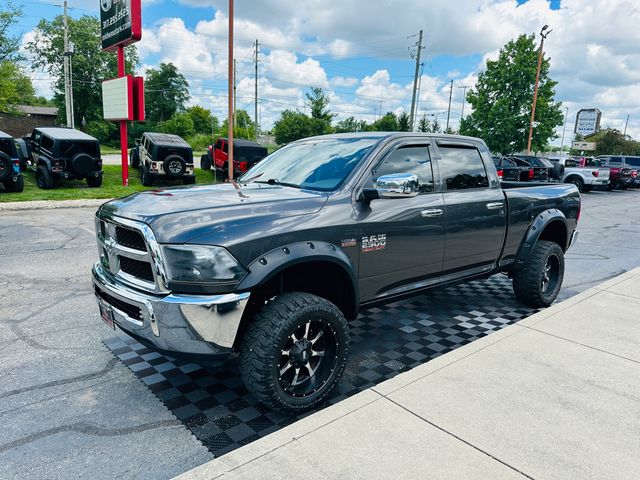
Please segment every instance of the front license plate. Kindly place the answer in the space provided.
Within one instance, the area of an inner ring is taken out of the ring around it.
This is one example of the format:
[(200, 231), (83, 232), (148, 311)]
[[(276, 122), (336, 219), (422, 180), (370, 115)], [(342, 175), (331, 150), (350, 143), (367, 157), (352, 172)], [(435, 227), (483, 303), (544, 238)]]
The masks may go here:
[(104, 305), (101, 303), (99, 303), (100, 312), (102, 320), (112, 329), (115, 330), (115, 326), (112, 309)]

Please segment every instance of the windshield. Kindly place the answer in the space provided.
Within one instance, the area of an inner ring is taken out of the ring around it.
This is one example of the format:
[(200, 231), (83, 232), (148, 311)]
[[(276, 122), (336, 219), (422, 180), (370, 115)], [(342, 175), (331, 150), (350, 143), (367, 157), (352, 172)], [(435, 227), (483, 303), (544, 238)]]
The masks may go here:
[(288, 145), (275, 152), (248, 171), (238, 181), (242, 183), (249, 181), (259, 183), (280, 184), (313, 190), (330, 191), (334, 190), (340, 186), (359, 162), (380, 138), (361, 137), (359, 138), (346, 138), (316, 139)]

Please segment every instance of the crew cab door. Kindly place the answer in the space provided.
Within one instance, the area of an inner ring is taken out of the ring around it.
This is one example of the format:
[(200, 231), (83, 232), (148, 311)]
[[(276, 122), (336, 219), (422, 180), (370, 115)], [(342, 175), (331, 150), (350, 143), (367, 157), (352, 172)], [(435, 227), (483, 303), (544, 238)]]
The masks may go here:
[(494, 168), (488, 155), (482, 155), (474, 142), (439, 140), (437, 146), (438, 155), (437, 162), (444, 191), (443, 194), (446, 216), (445, 230), (446, 234), (443, 274), (452, 274), (459, 271), (467, 271), (471, 274), (491, 269), (501, 252), (506, 230), (506, 200), (493, 170), (487, 169)]
[(360, 188), (373, 188), (374, 180), (381, 176), (396, 173), (410, 173), (418, 176), (419, 192), (415, 197), (383, 198), (366, 202), (358, 201), (356, 205), (359, 233), (357, 240), (359, 252), (359, 275), (362, 300), (368, 300), (396, 287), (440, 274), (444, 252), (444, 206), (442, 193), (437, 190), (432, 167), (430, 148), (423, 139), (419, 142), (400, 142), (392, 146), (373, 164)]

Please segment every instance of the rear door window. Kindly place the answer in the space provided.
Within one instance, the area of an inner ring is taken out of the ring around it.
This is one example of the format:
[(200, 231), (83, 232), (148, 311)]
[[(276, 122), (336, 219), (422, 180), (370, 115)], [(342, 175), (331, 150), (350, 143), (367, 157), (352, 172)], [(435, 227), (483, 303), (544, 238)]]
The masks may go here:
[(489, 181), (487, 173), (479, 151), (475, 147), (455, 146), (438, 146), (441, 156), (441, 158), (438, 165), (441, 177), (446, 186), (447, 190), (460, 190), (482, 188), (489, 188)]
[(612, 166), (621, 166), (622, 164), (622, 158), (620, 157), (611, 157), (609, 161), (609, 164)]

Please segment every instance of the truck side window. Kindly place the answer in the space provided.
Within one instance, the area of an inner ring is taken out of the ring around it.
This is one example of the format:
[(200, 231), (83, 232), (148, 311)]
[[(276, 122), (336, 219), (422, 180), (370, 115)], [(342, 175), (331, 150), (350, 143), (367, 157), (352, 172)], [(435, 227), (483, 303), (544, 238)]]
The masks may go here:
[(488, 176), (480, 154), (476, 148), (470, 147), (464, 147), (440, 146), (439, 150), (441, 154), (441, 158), (439, 162), (439, 169), (442, 180), (446, 183), (447, 190), (457, 190), (479, 188), (489, 188), (489, 183)]
[(621, 166), (622, 164), (622, 158), (620, 157), (611, 157), (610, 160), (609, 164), (612, 165)]
[(45, 136), (42, 137), (41, 145), (41, 149), (42, 148), (50, 152), (52, 152), (54, 143), (52, 139), (51, 139), (45, 135)]
[[(419, 184), (419, 193), (426, 193), (434, 191), (434, 184), (431, 163), (428, 150), (426, 146), (402, 146), (389, 154), (373, 171), (373, 179), (377, 178), (381, 176), (396, 173), (409, 173), (417, 175)], [(369, 182), (372, 186), (373, 181)]]

